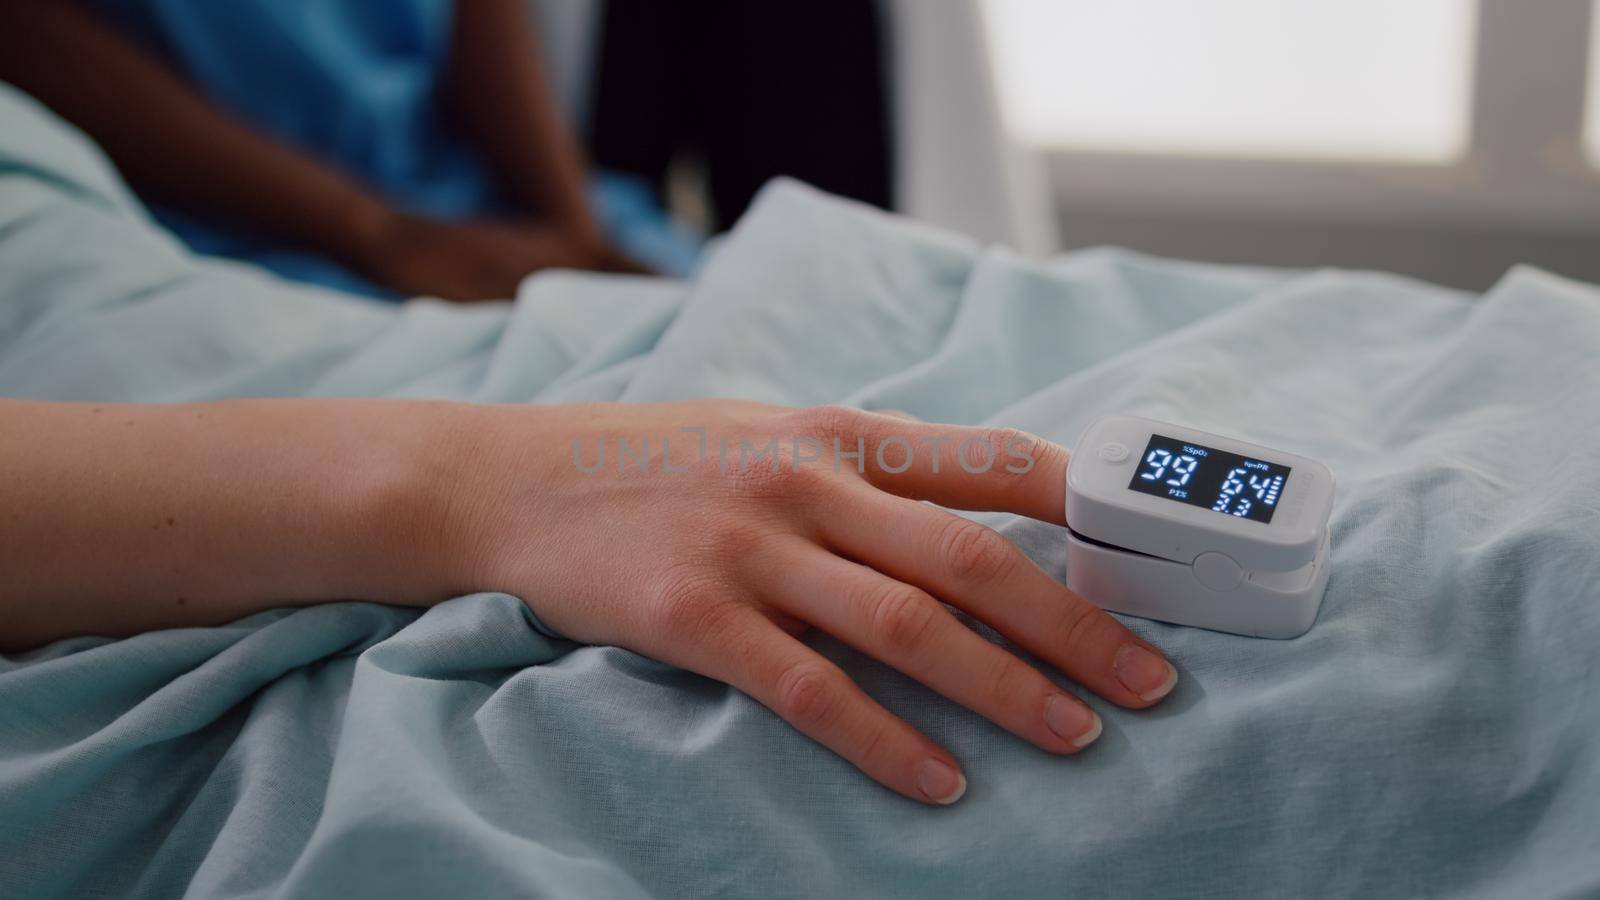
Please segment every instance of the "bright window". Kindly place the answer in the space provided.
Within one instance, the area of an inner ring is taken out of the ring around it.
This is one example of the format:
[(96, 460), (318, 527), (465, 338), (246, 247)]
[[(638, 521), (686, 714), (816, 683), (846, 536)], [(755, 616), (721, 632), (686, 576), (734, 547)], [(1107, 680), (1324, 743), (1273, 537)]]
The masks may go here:
[[(1143, 0), (984, 0), (991, 48), (1008, 127), (1025, 143), (1056, 149), (1212, 156), (1449, 162), (1465, 152), (1470, 137), (1476, 0)], [(1590, 115), (1591, 148), (1600, 144), (1600, 129)]]

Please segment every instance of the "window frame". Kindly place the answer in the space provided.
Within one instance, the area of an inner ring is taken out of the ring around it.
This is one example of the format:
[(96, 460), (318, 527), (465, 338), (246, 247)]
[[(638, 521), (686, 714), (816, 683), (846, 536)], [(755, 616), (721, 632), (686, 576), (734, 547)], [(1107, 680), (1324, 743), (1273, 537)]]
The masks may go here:
[(1469, 143), (1459, 159), (1440, 163), (1116, 153), (1060, 148), (1024, 148), (1042, 161), (1055, 200), (1064, 210), (1151, 214), (1229, 215), (1319, 223), (1361, 224), (1371, 222), (1532, 229), (1543, 231), (1600, 232), (1600, 166), (1584, 143), (1593, 0), (1556, 0), (1535, 4), (1506, 0), (1478, 0)]

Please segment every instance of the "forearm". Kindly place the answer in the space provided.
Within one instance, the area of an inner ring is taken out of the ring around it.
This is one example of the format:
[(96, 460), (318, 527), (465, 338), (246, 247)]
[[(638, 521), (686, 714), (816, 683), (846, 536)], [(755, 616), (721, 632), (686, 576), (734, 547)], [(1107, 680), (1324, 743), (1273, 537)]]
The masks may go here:
[(131, 184), (143, 194), (189, 212), (241, 224), (293, 243), (309, 246), (359, 266), (367, 245), (384, 225), (385, 205), (358, 183), (318, 161), (253, 130), (210, 102), (157, 59), (130, 43), (75, 4), (61, 0), (15, 0), (0, 31), (0, 78), (14, 83), (87, 132), (102, 146)]
[(541, 51), (524, 0), (472, 0), (456, 4), (451, 62), (445, 86), (445, 101), (456, 122), (487, 157), (498, 177), (516, 198), (571, 228), (592, 232), (596, 231), (586, 200), (586, 177), (581, 152), (559, 106), (541, 62)]
[(464, 591), (444, 533), (451, 419), (466, 407), (439, 403), (374, 400), (250, 400), (178, 405), (43, 403), (0, 399), (0, 649), (16, 650), (78, 633), (125, 634), (161, 627), (220, 623), (260, 609), (324, 600), (359, 599), (421, 606)]

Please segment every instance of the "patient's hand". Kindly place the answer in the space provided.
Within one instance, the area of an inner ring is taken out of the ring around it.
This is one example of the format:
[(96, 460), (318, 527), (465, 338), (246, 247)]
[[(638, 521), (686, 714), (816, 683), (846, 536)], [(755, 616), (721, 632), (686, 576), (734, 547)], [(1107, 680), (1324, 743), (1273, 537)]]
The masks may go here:
[[(809, 626), (825, 630), (1052, 753), (1074, 753), (1100, 735), (1099, 718), (1035, 669), (963, 625), (939, 600), (964, 610), (1103, 697), (1125, 707), (1148, 707), (1172, 690), (1177, 674), (1154, 649), (1112, 618), (1047, 575), (996, 531), (917, 500), (968, 509), (1003, 510), (1061, 523), (1068, 452), (1057, 445), (1012, 431), (951, 427), (840, 408), (798, 410), (732, 401), (532, 409), (496, 408), (471, 430), (459, 432), (462, 473), (447, 507), (455, 510), (458, 557), (471, 565), (464, 582), (518, 594), (550, 627), (584, 642), (619, 645), (735, 685), (893, 790), (924, 802), (953, 803), (966, 786), (951, 755), (868, 697), (840, 669), (797, 639)], [(834, 465), (834, 442), (847, 453), (864, 444), (864, 474), (853, 457)], [(778, 458), (751, 461), (771, 444)], [(648, 441), (648, 464), (640, 468), (642, 441)], [(627, 441), (633, 455), (622, 458), (618, 441)]]
[(963, 625), (938, 600), (961, 608), (1094, 692), (1121, 706), (1146, 707), (1168, 694), (1178, 676), (1156, 651), (1106, 613), (1062, 587), (993, 530), (924, 503), (1012, 512), (1060, 523), (1068, 453), (1058, 446), (1017, 432), (944, 426), (839, 408), (797, 410), (733, 400), (654, 405), (497, 406), (404, 400), (246, 400), (191, 404), (43, 403), (0, 399), (0, 650), (22, 649), (77, 633), (124, 634), (168, 626), (219, 624), (263, 608), (346, 599), (425, 605), (477, 590), (503, 590), (523, 598), (546, 624), (579, 641), (619, 645), (735, 685), (884, 784), (918, 801), (953, 803), (966, 785), (952, 756), (869, 698), (835, 666), (796, 638), (809, 627), (822, 628), (1050, 752), (1072, 754), (1100, 734), (1095, 713), (1039, 672)]

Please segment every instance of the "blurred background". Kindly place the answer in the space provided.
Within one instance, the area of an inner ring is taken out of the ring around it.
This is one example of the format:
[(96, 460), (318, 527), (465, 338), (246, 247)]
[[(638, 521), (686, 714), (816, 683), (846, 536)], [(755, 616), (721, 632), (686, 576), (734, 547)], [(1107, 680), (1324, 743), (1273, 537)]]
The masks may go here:
[(1514, 263), (1527, 262), (1594, 282), (1600, 275), (1600, 52), (1600, 19), (1591, 0), (1404, 0), (1346, 0), (1330, 3), (1229, 0), (1102, 3), (1085, 0), (984, 0), (982, 18), (1007, 140), (1035, 156), (1050, 190), (1059, 247), (1118, 243), (1165, 255), (1232, 262), (1382, 268), (1465, 287), (1484, 288)]
[[(893, 150), (893, 206), (918, 217), (1036, 254), (1112, 243), (1163, 255), (1235, 263), (1387, 269), (1461, 287), (1484, 288), (1515, 263), (1525, 262), (1600, 282), (1600, 56), (1600, 22), (1591, 0), (1344, 0), (1338, 4), (1306, 0), (885, 0), (879, 4)], [(584, 105), (585, 22), (597, 18), (594, 0), (543, 0), (538, 6), (576, 106)]]
[(420, 293), (463, 300), (510, 297), (522, 275), (546, 266), (688, 275), (700, 263), (707, 238), (733, 225), (763, 183), (779, 174), (1036, 256), (1109, 243), (1164, 256), (1239, 264), (1383, 269), (1480, 290), (1520, 262), (1600, 283), (1600, 18), (1592, 0), (594, 0), (83, 0), (0, 3), (0, 79), (10, 80), (95, 137), (166, 224), (198, 251), (255, 261), (287, 276), (395, 299)]

